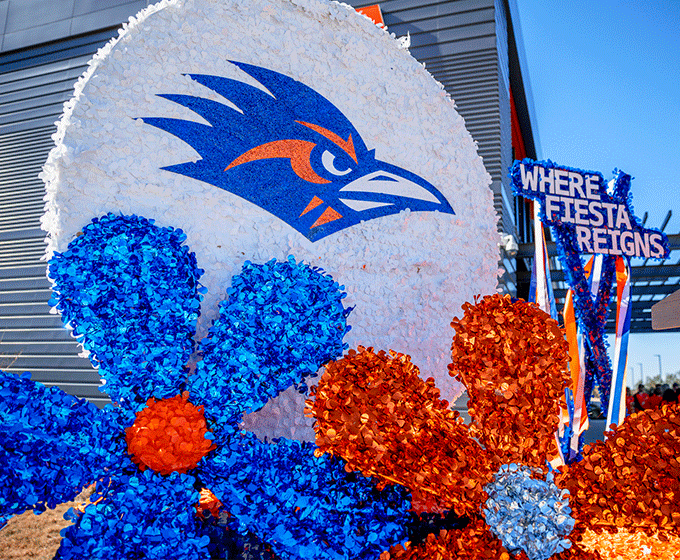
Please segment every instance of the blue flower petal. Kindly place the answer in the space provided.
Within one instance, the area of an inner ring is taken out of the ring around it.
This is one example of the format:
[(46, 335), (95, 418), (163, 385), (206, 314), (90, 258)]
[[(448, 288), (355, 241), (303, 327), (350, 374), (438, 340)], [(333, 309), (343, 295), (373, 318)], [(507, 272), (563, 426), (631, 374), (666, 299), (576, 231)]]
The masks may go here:
[(38, 513), (74, 498), (84, 487), (125, 462), (124, 456), (125, 446), (124, 436), (115, 437), (110, 434), (122, 434), (123, 411), (101, 411), (86, 401), (68, 395), (56, 387), (47, 388), (30, 380), (28, 373), (20, 376), (0, 372), (0, 494), (0, 516), (5, 517), (33, 509)]
[(209, 559), (209, 536), (203, 534), (194, 506), (199, 500), (199, 493), (193, 488), (194, 478), (176, 473), (164, 477), (148, 470), (116, 478), (110, 486), (99, 485), (103, 500), (98, 503), (88, 505), (83, 513), (71, 509), (67, 516), (76, 523), (62, 531), (63, 539), (55, 560), (109, 559), (182, 560), (192, 560)]
[(236, 521), (235, 528), (244, 532), (249, 530), (271, 546), (276, 555), (283, 559), (313, 558), (318, 560), (347, 558), (358, 559), (378, 558), (381, 552), (407, 540), (406, 526), (409, 520), (410, 501), (407, 492), (400, 487), (391, 487), (379, 492), (372, 481), (359, 474), (347, 473), (341, 460), (326, 455), (316, 458), (313, 445), (282, 439), (272, 444), (260, 442), (252, 433), (237, 433), (209, 460), (199, 467), (199, 477), (221, 501)]
[(106, 382), (103, 389), (114, 401), (138, 410), (149, 397), (164, 398), (176, 395), (186, 375), (182, 370), (194, 349), (193, 337), (202, 297), (198, 280), (202, 271), (197, 267), (195, 255), (182, 245), (187, 236), (179, 229), (157, 227), (151, 220), (135, 216), (116, 216), (109, 214), (83, 227), (83, 234), (74, 239), (64, 253), (56, 253), (49, 263), (49, 274), (54, 283), (54, 295), (50, 303), (59, 310), (65, 323), (71, 325), (77, 338), (90, 353), (90, 358)]
[(191, 382), (192, 401), (205, 405), (207, 417), (218, 425), (236, 427), (243, 412), (260, 409), (267, 401), (292, 385), (299, 385), (305, 377), (315, 372), (326, 362), (341, 355), (344, 349), (343, 338), (349, 329), (346, 320), (350, 310), (343, 307), (342, 300), (346, 295), (332, 277), (290, 258), (284, 262), (271, 261), (261, 266), (246, 262), (240, 275), (234, 276), (227, 300), (220, 304), (220, 315), (211, 328), (208, 337), (201, 342), (203, 357)]

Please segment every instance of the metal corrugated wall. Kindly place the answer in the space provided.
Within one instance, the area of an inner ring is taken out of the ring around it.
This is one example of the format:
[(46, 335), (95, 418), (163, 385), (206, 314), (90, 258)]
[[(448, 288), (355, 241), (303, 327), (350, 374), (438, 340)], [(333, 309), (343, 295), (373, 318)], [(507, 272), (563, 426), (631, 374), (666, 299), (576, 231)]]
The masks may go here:
[[(478, 153), (483, 159), (485, 167), (492, 177), (495, 207), (499, 217), (499, 231), (514, 232), (514, 204), (506, 172), (511, 163), (511, 150), (507, 19), (502, 0), (457, 0), (443, 1), (384, 0), (379, 2), (388, 30), (400, 37), (409, 34), (411, 39), (410, 51), (445, 88), (452, 97), (472, 136), (478, 142)], [(375, 1), (349, 1), (356, 8), (376, 3)]]
[(99, 405), (107, 402), (104, 395), (98, 391), (99, 377), (87, 359), (78, 357), (79, 346), (62, 325), (59, 315), (51, 314), (47, 303), (51, 294), (50, 285), (46, 278), (46, 266), (43, 260), (45, 234), (40, 228), (40, 217), (43, 211), (44, 186), (38, 175), (53, 144), (54, 123), (61, 113), (63, 102), (71, 97), (74, 83), (94, 53), (115, 31), (109, 30), (19, 51), (0, 54), (0, 369), (17, 373), (30, 370), (33, 379), (48, 385), (57, 385), (69, 393), (88, 398)]

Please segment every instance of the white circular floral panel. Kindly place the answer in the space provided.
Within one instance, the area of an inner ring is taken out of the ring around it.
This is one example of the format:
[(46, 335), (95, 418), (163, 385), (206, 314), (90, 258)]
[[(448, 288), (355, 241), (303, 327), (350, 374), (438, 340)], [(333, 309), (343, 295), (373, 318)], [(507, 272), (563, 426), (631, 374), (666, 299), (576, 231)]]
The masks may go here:
[[(457, 391), (446, 370), (452, 333), (448, 323), (465, 301), (496, 290), (498, 238), (489, 178), (462, 119), (444, 90), (393, 36), (347, 6), (322, 0), (166, 0), (144, 10), (95, 56), (64, 111), (43, 176), (47, 186), (47, 203), (43, 226), (48, 234), (48, 252), (64, 250), (80, 229), (94, 217), (111, 212), (152, 217), (159, 225), (183, 228), (205, 274), (202, 281), (208, 288), (198, 335), (205, 333), (232, 278), (246, 260), (260, 262), (292, 256), (328, 271), (346, 290), (352, 328), (347, 343), (409, 353), (424, 375), (433, 375), (446, 396)], [(266, 433), (266, 424), (286, 424), (283, 434), (303, 437), (302, 399), (292, 392), (249, 421)]]

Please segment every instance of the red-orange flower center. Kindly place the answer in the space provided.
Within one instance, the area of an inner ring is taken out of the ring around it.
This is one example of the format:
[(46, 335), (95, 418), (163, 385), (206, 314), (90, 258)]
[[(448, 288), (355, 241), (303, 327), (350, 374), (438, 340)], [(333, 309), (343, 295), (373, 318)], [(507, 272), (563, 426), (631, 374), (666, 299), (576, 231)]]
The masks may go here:
[(197, 407), (188, 401), (188, 392), (175, 397), (161, 400), (149, 399), (146, 407), (137, 414), (134, 424), (125, 430), (129, 454), (142, 471), (149, 468), (164, 475), (176, 472), (184, 473), (196, 467), (201, 458), (215, 447), (210, 439), (205, 438), (208, 430), (202, 406)]
[(208, 519), (209, 517), (220, 518), (220, 511), (223, 505), (215, 495), (209, 490), (204, 488), (200, 490), (200, 497), (199, 504), (196, 505), (197, 515), (203, 519)]

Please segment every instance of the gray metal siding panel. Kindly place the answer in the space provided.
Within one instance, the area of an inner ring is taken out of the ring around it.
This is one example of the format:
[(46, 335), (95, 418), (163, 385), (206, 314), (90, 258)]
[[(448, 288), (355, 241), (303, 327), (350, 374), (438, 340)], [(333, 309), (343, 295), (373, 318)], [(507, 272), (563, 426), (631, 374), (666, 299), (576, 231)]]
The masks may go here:
[(7, 20), (5, 33), (9, 33), (29, 29), (33, 27), (38, 27), (60, 21), (69, 19), (73, 12), (74, 0), (50, 0), (48, 3), (43, 0), (9, 0), (9, 10), (7, 14)]
[(58, 41), (83, 33), (91, 33), (106, 27), (119, 25), (156, 0), (49, 0), (0, 0), (0, 52), (26, 48), (36, 44), (52, 41)]
[(43, 25), (4, 34), (2, 38), (2, 51), (9, 51), (22, 48), (28, 45), (57, 39), (69, 35), (70, 27), (70, 22), (67, 20), (63, 20)]
[(501, 200), (496, 209), (499, 214), (499, 230), (505, 232), (516, 232), (514, 216), (514, 200), (508, 175), (508, 171), (512, 163), (512, 127), (511, 118), (510, 95), (508, 37), (507, 20), (502, 0), (495, 0), (496, 18), (497, 53), (499, 84), (498, 93), (499, 97), (500, 135), (500, 164)]
[(514, 197), (508, 175), (508, 171), (512, 164), (511, 112), (510, 105), (509, 92), (501, 91), (500, 98), (500, 108), (499, 110), (501, 119), (500, 126), (501, 135), (500, 142), (500, 178), (505, 195), (505, 199), (500, 210), (502, 211), (501, 218), (502, 222), (501, 231), (510, 232), (516, 232), (514, 213)]
[(66, 39), (56, 42), (42, 44), (26, 49), (3, 53), (0, 57), (0, 74), (13, 71), (22, 70), (32, 71), (44, 64), (52, 64), (58, 61), (69, 61), (84, 56), (89, 59), (95, 51), (116, 34), (117, 26), (103, 28), (93, 33)]
[[(514, 232), (514, 208), (506, 171), (511, 163), (511, 125), (510, 118), (507, 20), (502, 0), (457, 0), (434, 2), (416, 2), (412, 0), (386, 0), (379, 2), (388, 30), (398, 36), (411, 35), (411, 54), (425, 64), (427, 68), (451, 95), (472, 136), (478, 142), (478, 152), (491, 176), (495, 207), (499, 218), (499, 230)], [(357, 8), (376, 2), (349, 2)]]
[(496, 28), (497, 45), (498, 61), (501, 80), (501, 91), (510, 92), (509, 65), (508, 36), (507, 21), (502, 0), (495, 0)]
[[(155, 2), (148, 2), (144, 0), (77, 0), (73, 12), (74, 17), (92, 13), (97, 13), (104, 12), (113, 8), (124, 7), (127, 9), (127, 13), (124, 17), (125, 21), (131, 15), (133, 15), (145, 6)], [(102, 25), (100, 21), (100, 27)]]
[[(4, 35), (6, 26), (7, 14), (9, 6), (9, 0), (0, 0), (0, 35), (1, 36)], [(0, 48), (2, 41), (0, 37)]]
[(493, 7), (494, 0), (407, 0), (384, 0), (377, 2), (374, 0), (362, 0), (360, 1), (350, 1), (349, 4), (355, 7), (362, 7), (378, 3), (384, 15), (402, 13), (409, 15), (409, 19), (416, 19), (435, 18), (445, 14), (457, 13), (484, 8)]
[(388, 26), (390, 32), (398, 35), (414, 29), (431, 32), (463, 27), (475, 24), (493, 22), (494, 18), (493, 6), (480, 6), (479, 2), (468, 0), (437, 6), (425, 6), (386, 13), (382, 2), (384, 16), (391, 22)]
[[(110, 25), (118, 22), (127, 21), (129, 17), (135, 15), (149, 4), (154, 2), (136, 1), (123, 3), (117, 2), (108, 1), (109, 6), (105, 7), (103, 2), (82, 15), (78, 15), (71, 20), (70, 34), (86, 33), (105, 25)], [(82, 2), (78, 1), (77, 6)]]
[(63, 61), (7, 72), (0, 75), (0, 134), (16, 133), (20, 131), (52, 126), (62, 113), (63, 105), (73, 94), (73, 84), (86, 68), (90, 55), (76, 57), (70, 61)]
[[(52, 291), (45, 274), (46, 266), (43, 260), (45, 233), (39, 228), (44, 206), (44, 186), (38, 175), (53, 144), (51, 137), (55, 130), (54, 122), (61, 113), (63, 102), (71, 97), (74, 83), (95, 51), (103, 42), (81, 37), (81, 41), (69, 40), (73, 58), (64, 58), (69, 51), (61, 45), (42, 46), (25, 52), (0, 55), (0, 186), (0, 369), (16, 373), (30, 371), (34, 380), (60, 387), (64, 390), (102, 405), (109, 401), (99, 390), (99, 376), (88, 360), (79, 356), (80, 347), (47, 304)], [(45, 63), (52, 53), (58, 60)]]

